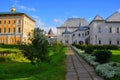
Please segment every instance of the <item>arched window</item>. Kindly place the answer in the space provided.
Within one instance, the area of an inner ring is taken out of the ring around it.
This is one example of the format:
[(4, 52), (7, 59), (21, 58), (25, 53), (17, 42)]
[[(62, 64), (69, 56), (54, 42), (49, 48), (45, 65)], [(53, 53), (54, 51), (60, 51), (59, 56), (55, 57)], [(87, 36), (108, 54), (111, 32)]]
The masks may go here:
[(99, 44), (101, 44), (101, 40), (99, 40)]

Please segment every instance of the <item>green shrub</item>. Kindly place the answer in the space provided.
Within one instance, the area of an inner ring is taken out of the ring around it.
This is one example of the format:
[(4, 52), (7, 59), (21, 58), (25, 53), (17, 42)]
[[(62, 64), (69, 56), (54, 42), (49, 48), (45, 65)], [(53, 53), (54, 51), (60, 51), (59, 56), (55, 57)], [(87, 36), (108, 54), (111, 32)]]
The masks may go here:
[(75, 47), (82, 50), (86, 50), (85, 49), (87, 45), (80, 45), (74, 44)]
[(90, 46), (95, 49), (104, 49), (111, 50), (115, 50), (119, 49), (119, 47), (115, 45), (80, 45), (74, 44), (75, 47), (79, 49), (85, 50), (86, 47)]
[(6, 62), (7, 60), (8, 59), (4, 56), (1, 56), (0, 58), (0, 62)]
[(91, 46), (86, 46), (85, 51), (85, 53), (90, 54), (92, 54), (94, 50), (95, 49)]
[(14, 54), (16, 53), (10, 53), (12, 54), (8, 54), (7, 58), (9, 61), (18, 62), (29, 62), (29, 60), (25, 57), (24, 56), (22, 53), (18, 53)]
[(96, 61), (100, 63), (104, 63), (109, 62), (112, 55), (112, 53), (110, 51), (106, 50), (97, 50), (93, 52), (96, 58)]

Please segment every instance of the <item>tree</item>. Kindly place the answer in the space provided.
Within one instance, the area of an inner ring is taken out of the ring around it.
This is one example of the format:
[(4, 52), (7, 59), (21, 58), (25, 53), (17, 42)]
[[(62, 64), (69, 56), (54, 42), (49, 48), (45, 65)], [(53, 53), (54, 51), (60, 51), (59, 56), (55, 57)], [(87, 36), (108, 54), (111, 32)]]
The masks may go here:
[(44, 34), (42, 34), (41, 30), (42, 32), (42, 30), (38, 28), (35, 28), (34, 32), (31, 32), (35, 34), (32, 34), (32, 37), (30, 33), (29, 38), (30, 41), (31, 39), (31, 44), (28, 44), (24, 45), (22, 49), (23, 49), (23, 52), (24, 54), (31, 62), (33, 64), (44, 61), (46, 61), (50, 58), (47, 57), (49, 57), (48, 52), (49, 54), (48, 47), (48, 43), (47, 39), (46, 39)]

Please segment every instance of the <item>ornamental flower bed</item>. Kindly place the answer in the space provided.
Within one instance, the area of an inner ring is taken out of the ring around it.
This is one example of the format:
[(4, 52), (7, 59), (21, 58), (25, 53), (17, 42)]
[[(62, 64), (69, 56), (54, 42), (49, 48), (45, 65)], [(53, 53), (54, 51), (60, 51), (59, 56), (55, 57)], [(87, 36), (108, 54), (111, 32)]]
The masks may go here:
[(100, 75), (106, 78), (120, 77), (120, 63), (114, 62), (111, 62), (103, 64), (97, 66), (96, 68), (96, 72)]
[(84, 59), (91, 65), (93, 66), (98, 74), (108, 80), (109, 79), (116, 77), (120, 77), (120, 63), (114, 62), (112, 62), (101, 64), (97, 62), (95, 62), (95, 56), (89, 55), (91, 54), (86, 54), (83, 52), (80, 51), (82, 50), (75, 48), (77, 47), (72, 46), (73, 49)]

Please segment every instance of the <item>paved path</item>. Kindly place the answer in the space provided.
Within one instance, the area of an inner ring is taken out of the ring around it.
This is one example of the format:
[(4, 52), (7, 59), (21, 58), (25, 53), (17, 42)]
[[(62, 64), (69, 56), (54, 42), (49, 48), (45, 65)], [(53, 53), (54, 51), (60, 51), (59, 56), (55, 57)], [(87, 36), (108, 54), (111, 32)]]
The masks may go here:
[(103, 79), (96, 75), (94, 68), (92, 67), (87, 63), (79, 56), (78, 57), (78, 53), (77, 55), (73, 50), (72, 51), (70, 47), (68, 47), (67, 52), (67, 69), (66, 80), (103, 80)]

